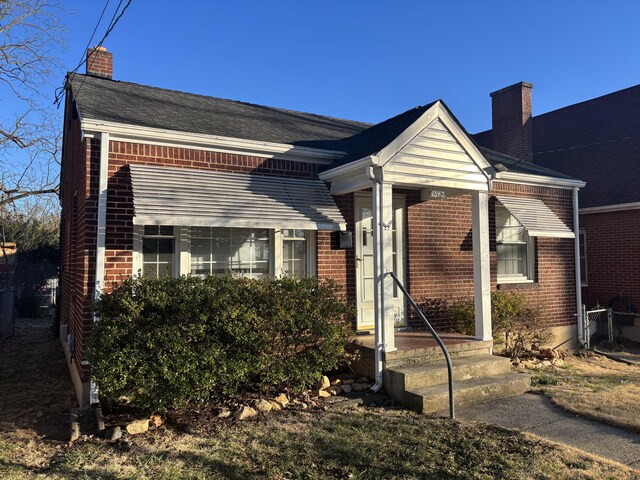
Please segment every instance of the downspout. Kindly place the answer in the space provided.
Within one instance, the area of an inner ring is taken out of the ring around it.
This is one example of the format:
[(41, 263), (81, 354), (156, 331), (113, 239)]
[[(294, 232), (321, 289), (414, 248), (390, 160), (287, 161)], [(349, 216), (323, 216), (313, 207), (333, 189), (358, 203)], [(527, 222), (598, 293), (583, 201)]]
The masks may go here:
[(380, 310), (381, 298), (381, 270), (380, 265), (381, 257), (380, 253), (381, 235), (380, 228), (374, 221), (379, 218), (380, 212), (380, 201), (381, 195), (380, 186), (380, 182), (376, 175), (372, 166), (367, 166), (367, 175), (372, 182), (373, 196), (374, 223), (373, 227), (374, 241), (374, 272), (376, 279), (374, 282), (374, 296), (375, 300), (374, 317), (374, 361), (375, 383), (370, 389), (377, 393), (383, 386), (383, 368), (382, 351), (383, 347), (381, 314)]
[[(98, 201), (97, 229), (96, 248), (95, 282), (94, 289), (94, 300), (99, 299), (104, 287), (105, 259), (106, 216), (107, 202), (108, 162), (109, 146), (109, 133), (102, 132), (100, 136), (99, 178)], [(89, 403), (92, 405), (99, 402), (98, 388), (92, 377), (90, 383), (90, 394)], [(100, 319), (94, 315), (94, 323), (95, 325)]]
[(576, 295), (577, 311), (577, 321), (578, 341), (580, 346), (584, 346), (585, 342), (583, 317), (581, 283), (580, 247), (579, 213), (578, 187), (573, 187), (573, 203), (574, 225), (574, 231), (575, 235), (574, 242), (575, 270)]

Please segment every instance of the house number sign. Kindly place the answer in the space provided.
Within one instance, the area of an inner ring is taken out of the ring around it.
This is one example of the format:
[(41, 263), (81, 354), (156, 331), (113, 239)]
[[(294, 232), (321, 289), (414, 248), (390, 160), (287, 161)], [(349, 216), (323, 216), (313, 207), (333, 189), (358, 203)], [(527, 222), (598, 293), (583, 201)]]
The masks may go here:
[(429, 193), (429, 198), (439, 199), (443, 199), (446, 198), (446, 192), (442, 190), (430, 190)]

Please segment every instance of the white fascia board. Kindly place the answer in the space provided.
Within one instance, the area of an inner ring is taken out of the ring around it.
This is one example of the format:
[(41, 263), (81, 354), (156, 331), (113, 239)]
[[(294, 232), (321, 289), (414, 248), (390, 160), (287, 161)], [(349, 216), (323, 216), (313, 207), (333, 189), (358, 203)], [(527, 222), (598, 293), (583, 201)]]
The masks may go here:
[(318, 176), (322, 181), (331, 182), (337, 180), (346, 175), (353, 174), (355, 171), (362, 170), (366, 176), (366, 167), (371, 166), (378, 165), (378, 157), (375, 155), (370, 155), (368, 156), (320, 173)]
[(630, 202), (632, 203), (616, 204), (608, 205), (592, 207), (580, 208), (579, 211), (580, 214), (601, 213), (620, 211), (631, 210), (636, 210), (640, 209), (640, 202)]
[(566, 189), (571, 189), (575, 187), (582, 188), (586, 185), (586, 182), (579, 180), (564, 179), (560, 178), (535, 175), (511, 172), (495, 172), (492, 177), (499, 182), (514, 184), (538, 186), (545, 186)]
[(261, 141), (161, 129), (90, 119), (84, 119), (80, 122), (84, 137), (91, 137), (96, 133), (102, 132), (109, 133), (112, 141), (123, 141), (173, 147), (192, 148), (237, 154), (242, 154), (270, 158), (274, 157), (318, 164), (329, 165), (335, 160), (346, 155), (346, 152), (327, 150)]

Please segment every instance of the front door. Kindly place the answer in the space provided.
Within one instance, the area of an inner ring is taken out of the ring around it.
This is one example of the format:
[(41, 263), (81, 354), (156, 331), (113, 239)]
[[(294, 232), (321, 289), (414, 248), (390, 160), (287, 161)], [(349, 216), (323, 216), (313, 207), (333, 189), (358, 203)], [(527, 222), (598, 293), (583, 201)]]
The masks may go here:
[[(357, 195), (355, 199), (356, 245), (356, 290), (358, 314), (357, 327), (359, 331), (374, 330), (374, 267), (373, 244), (373, 223), (372, 196)], [(394, 272), (403, 283), (404, 281), (404, 222), (405, 198), (401, 196), (393, 196), (393, 258)], [(406, 325), (404, 311), (405, 299), (394, 284), (394, 315), (396, 327)]]

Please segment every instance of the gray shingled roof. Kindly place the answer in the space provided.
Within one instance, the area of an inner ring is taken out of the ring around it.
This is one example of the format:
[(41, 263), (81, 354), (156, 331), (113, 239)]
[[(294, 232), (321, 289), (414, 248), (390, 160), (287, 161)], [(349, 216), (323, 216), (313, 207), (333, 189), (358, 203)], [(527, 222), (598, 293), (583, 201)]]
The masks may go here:
[[(325, 168), (333, 168), (378, 152), (384, 148), (414, 122), (436, 102), (417, 107), (375, 125), (331, 117), (164, 89), (86, 75), (76, 74), (69, 81), (70, 90), (76, 97), (77, 106), (82, 117), (132, 125), (293, 145), (348, 152), (345, 156)], [(561, 178), (572, 178), (566, 175), (482, 148), (481, 152), (492, 165), (501, 164), (509, 171)]]
[(368, 128), (371, 124), (318, 115), (187, 93), (84, 75), (75, 74), (70, 82), (81, 116), (87, 118), (162, 129), (246, 139), (340, 151), (345, 151), (343, 140)]

